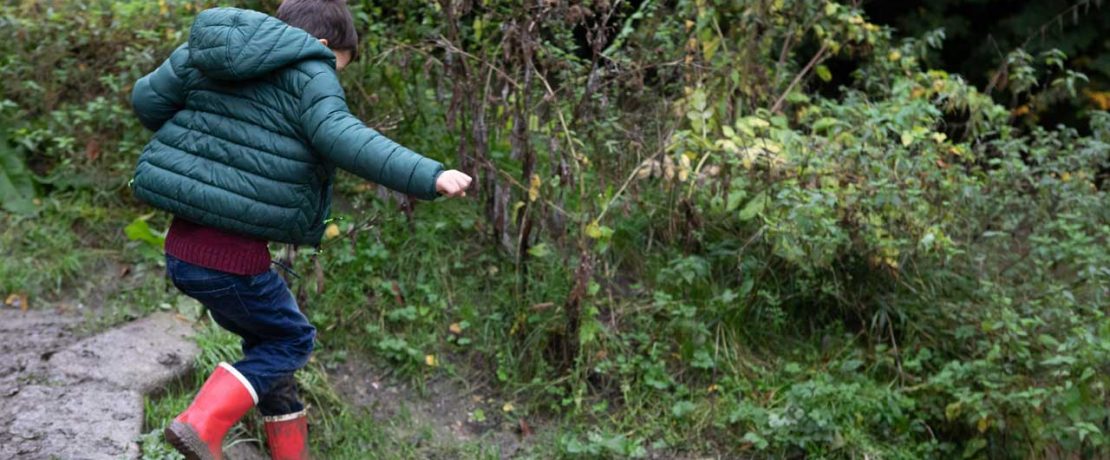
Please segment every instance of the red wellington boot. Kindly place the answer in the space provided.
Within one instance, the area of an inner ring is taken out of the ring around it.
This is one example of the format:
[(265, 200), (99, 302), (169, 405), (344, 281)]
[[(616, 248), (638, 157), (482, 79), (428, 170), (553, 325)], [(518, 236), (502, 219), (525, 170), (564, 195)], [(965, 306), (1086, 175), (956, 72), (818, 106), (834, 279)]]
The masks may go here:
[(308, 434), (306, 412), (302, 410), (296, 413), (278, 416), (268, 416), (264, 418), (267, 440), (272, 460), (309, 460), (307, 444)]
[(233, 367), (226, 363), (221, 363), (207, 380), (187, 410), (176, 417), (164, 431), (165, 439), (189, 460), (222, 460), (222, 445), (224, 437), (230, 428), (257, 403), (257, 395), (248, 381)]

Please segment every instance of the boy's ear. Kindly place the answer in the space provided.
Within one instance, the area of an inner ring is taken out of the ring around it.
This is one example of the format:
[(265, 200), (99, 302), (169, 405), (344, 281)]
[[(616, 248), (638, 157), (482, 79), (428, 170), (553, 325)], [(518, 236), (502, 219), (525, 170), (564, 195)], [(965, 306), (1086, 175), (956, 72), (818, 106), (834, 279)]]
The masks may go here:
[(327, 47), (329, 43), (327, 39), (319, 39), (319, 42), (325, 46), (326, 47)]

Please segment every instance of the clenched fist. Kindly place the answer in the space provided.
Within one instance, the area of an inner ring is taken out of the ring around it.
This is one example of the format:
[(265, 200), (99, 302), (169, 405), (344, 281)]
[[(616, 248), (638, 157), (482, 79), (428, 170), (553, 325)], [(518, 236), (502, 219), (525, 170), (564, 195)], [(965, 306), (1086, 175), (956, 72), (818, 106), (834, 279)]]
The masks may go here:
[(449, 197), (466, 196), (465, 190), (469, 187), (472, 180), (470, 176), (457, 170), (447, 170), (440, 174), (436, 180), (436, 191), (444, 196)]

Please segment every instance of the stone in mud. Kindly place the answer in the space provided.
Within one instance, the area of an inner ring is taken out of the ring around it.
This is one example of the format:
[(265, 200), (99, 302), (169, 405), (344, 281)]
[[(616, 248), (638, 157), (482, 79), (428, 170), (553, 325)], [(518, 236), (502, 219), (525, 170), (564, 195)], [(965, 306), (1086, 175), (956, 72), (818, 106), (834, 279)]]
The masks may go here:
[(133, 390), (143, 394), (156, 393), (169, 383), (189, 372), (199, 350), (191, 338), (193, 331), (189, 323), (170, 313), (155, 313), (142, 319), (80, 341), (57, 353), (50, 360), (51, 380), (58, 383), (70, 384), (82, 382), (106, 382), (119, 388)]
[(0, 428), (0, 458), (13, 459), (40, 459), (49, 458), (97, 460), (102, 459), (135, 458), (139, 455), (134, 439), (143, 427), (143, 398), (136, 391), (95, 384), (87, 384), (72, 387), (33, 385), (23, 387), (18, 394), (5, 401), (4, 428)]

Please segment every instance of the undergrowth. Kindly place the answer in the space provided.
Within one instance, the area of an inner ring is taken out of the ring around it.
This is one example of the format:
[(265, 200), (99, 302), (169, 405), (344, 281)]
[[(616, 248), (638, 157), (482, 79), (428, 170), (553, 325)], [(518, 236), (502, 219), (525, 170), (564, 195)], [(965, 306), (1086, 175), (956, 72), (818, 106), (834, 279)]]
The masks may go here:
[[(870, 21), (858, 5), (824, 0), (681, 2), (402, 2), (397, 5), (351, 2), (364, 33), (365, 58), (343, 72), (351, 108), (401, 143), (477, 176), (470, 200), (415, 204), (343, 174), (337, 185), (336, 223), (319, 252), (303, 247), (291, 259), (300, 277), (292, 287), (319, 332), (317, 360), (299, 378), (315, 411), (313, 435), (328, 458), (490, 457), (479, 442), (436, 446), (405, 420), (378, 421), (343, 404), (327, 383), (327, 365), (346, 356), (369, 355), (418, 388), (432, 377), (448, 375), (486, 390), (498, 406), (481, 414), (495, 423), (538, 428), (523, 456), (573, 458), (717, 456), (728, 458), (1098, 458), (1110, 456), (1110, 204), (1106, 192), (1110, 158), (1110, 114), (1083, 108), (1073, 126), (1038, 126), (1022, 117), (1081, 98), (1088, 80), (1060, 50), (1006, 50), (989, 89), (928, 64), (946, 43), (943, 29), (909, 37)], [(169, 218), (133, 200), (125, 189), (136, 155), (147, 137), (125, 105), (129, 86), (185, 38), (191, 16), (212, 2), (63, 2), (87, 6), (72, 15), (34, 1), (0, 7), (0, 78), (7, 83), (0, 106), (6, 187), (0, 219), (0, 289), (47, 300), (97, 291), (83, 280), (132, 277), (109, 291), (121, 311), (111, 322), (159, 308), (180, 308), (174, 292), (160, 278), (160, 238)], [(206, 328), (196, 379), (148, 404), (149, 456), (163, 455), (156, 434), (219, 359), (234, 360), (237, 346), (228, 335)], [(1068, 9), (1078, 22), (1101, 5), (1079, 1)], [(258, 438), (256, 418), (235, 433), (237, 440)], [(272, 12), (273, 0), (242, 4)]]

